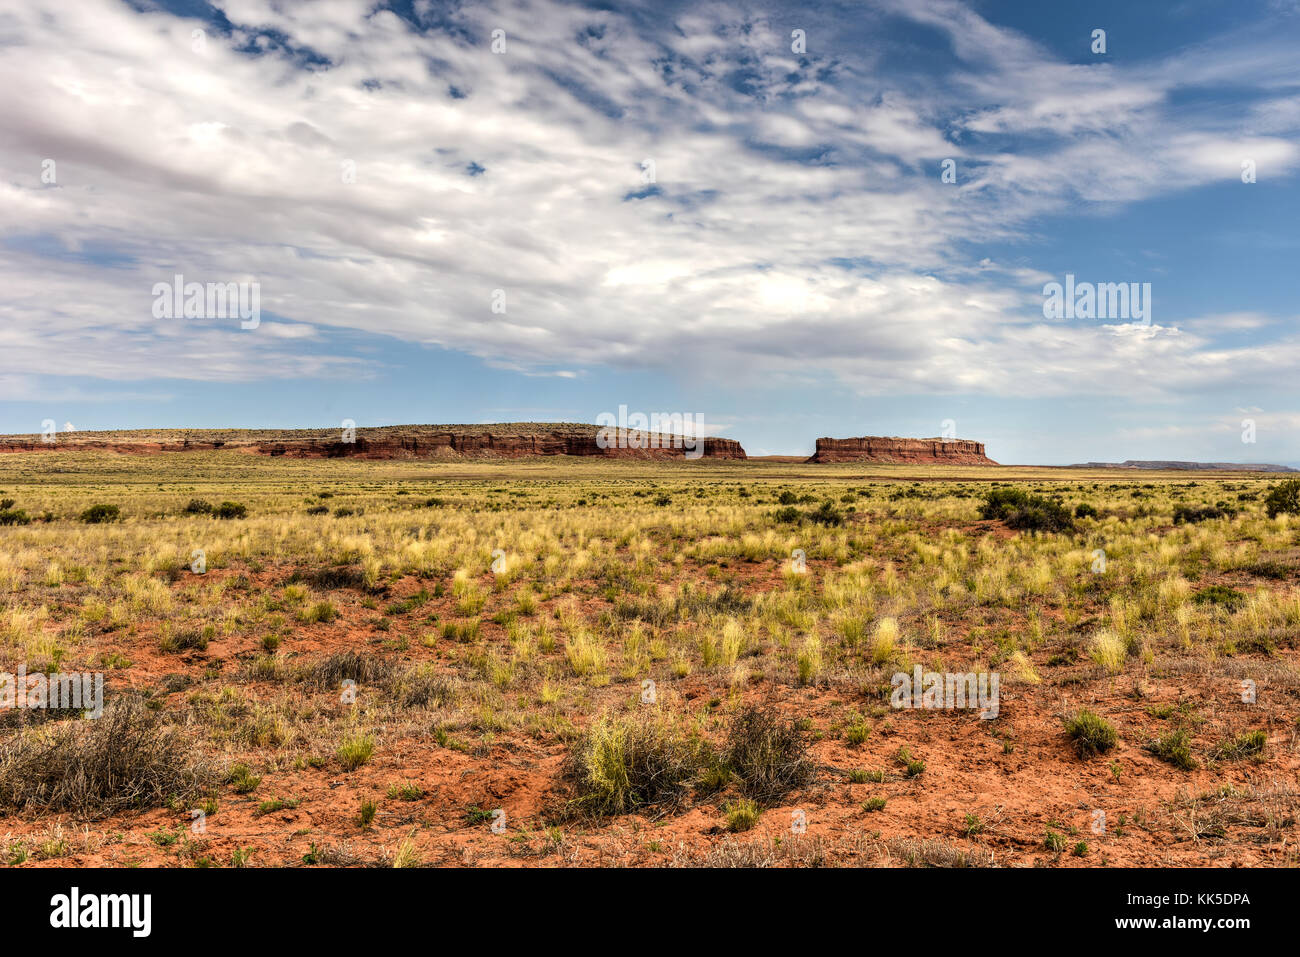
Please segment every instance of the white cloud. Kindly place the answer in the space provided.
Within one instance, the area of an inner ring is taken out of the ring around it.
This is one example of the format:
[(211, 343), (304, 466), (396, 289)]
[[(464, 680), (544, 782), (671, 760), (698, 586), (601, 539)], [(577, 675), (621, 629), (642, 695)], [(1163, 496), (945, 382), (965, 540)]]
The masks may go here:
[[(704, 4), (653, 34), (622, 14), (536, 0), (472, 6), (452, 14), (464, 33), (420, 32), (366, 0), (303, 3), (231, 0), (218, 3), (237, 29), (231, 38), (198, 21), (103, 0), (12, 5), (2, 20), (0, 128), (8, 245), (0, 247), (0, 381), (36, 371), (120, 380), (159, 376), (211, 380), (374, 374), (370, 361), (329, 352), (331, 331), (355, 330), (467, 351), (501, 367), (571, 377), (584, 366), (743, 368), (752, 376), (835, 377), (859, 393), (966, 391), (1018, 396), (1105, 392), (1117, 382), (1154, 395), (1257, 379), (1300, 358), (1295, 339), (1233, 348), (1205, 336), (1265, 328), (1266, 319), (1177, 322), (1146, 331), (1040, 321), (1042, 272), (1030, 266), (963, 262), (958, 244), (1021, 237), (1028, 224), (1082, 200), (1131, 201), (1238, 176), (1242, 150), (1275, 175), (1300, 165), (1295, 97), (1282, 87), (1244, 116), (1197, 118), (1171, 106), (1170, 93), (1192, 73), (1203, 82), (1253, 82), (1273, 91), (1280, 61), (1233, 51), (1133, 68), (1070, 65), (954, 2), (900, 3), (894, 13), (945, 30), (966, 67), (942, 98), (900, 88), (864, 69), (832, 84), (790, 54), (788, 34), (727, 4)], [(252, 332), (210, 321), (153, 320), (151, 286), (178, 271), (194, 281), (259, 280), (266, 322)], [(265, 27), (330, 63), (307, 68), (274, 48), (255, 58), (236, 51)], [(972, 145), (978, 134), (1034, 136), (1035, 150), (1017, 155)], [(54, 236), (68, 252), (58, 260), (34, 253), (28, 239)], [(939, 183), (937, 161), (962, 158), (960, 186)], [(508, 53), (492, 55), (486, 41), (493, 27), (507, 30)], [(818, 166), (787, 154), (826, 148), (829, 160)], [(57, 161), (57, 185), (41, 184), (41, 159)], [(656, 194), (641, 178), (645, 158), (654, 160)], [(744, 62), (747, 90), (738, 92), (730, 71)], [(496, 289), (505, 291), (506, 313), (490, 311)], [(207, 30), (203, 52), (192, 51), (193, 29)]]

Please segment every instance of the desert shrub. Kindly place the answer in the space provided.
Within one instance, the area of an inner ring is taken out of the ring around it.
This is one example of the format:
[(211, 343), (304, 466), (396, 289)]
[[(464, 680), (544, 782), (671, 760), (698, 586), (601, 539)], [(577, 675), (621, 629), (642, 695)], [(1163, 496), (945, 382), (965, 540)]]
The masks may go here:
[(1041, 496), (1030, 494), (1018, 489), (993, 489), (986, 494), (980, 512), (981, 518), (1002, 520), (1008, 527), (1025, 530), (1036, 530), (1054, 532), (1071, 532), (1076, 530), (1069, 510), (1060, 502)]
[(162, 807), (176, 800), (187, 801), (204, 794), (216, 782), (212, 768), (192, 750), (188, 736), (177, 727), (168, 726), (137, 697), (123, 697), (110, 704), (99, 719), (75, 721), (18, 734), (0, 744), (0, 806), (19, 811), (46, 810), (71, 813), (87, 818), (106, 816), (123, 810)]
[(0, 511), (10, 510), (16, 503), (14, 499), (10, 498), (0, 499)]
[(394, 677), (395, 669), (394, 663), (388, 659), (354, 651), (343, 651), (303, 666), (300, 672), (302, 680), (310, 687), (317, 690), (331, 690), (340, 687), (344, 680), (351, 680), (359, 684), (377, 684), (387, 682)]
[(81, 512), (80, 519), (83, 523), (95, 524), (118, 521), (120, 517), (120, 510), (118, 506), (109, 504), (96, 504)]
[(844, 520), (843, 515), (829, 499), (821, 503), (819, 508), (809, 513), (808, 518), (814, 523), (830, 527), (843, 525)]
[(1074, 510), (1074, 517), (1079, 519), (1086, 518), (1095, 518), (1099, 515), (1097, 509), (1093, 506), (1087, 503), (1079, 503)]
[(1267, 734), (1262, 729), (1241, 734), (1220, 744), (1214, 753), (1214, 757), (1220, 760), (1241, 760), (1245, 759), (1262, 760), (1267, 741)]
[(202, 629), (187, 628), (177, 631), (166, 628), (163, 633), (160, 640), (160, 650), (167, 653), (174, 653), (190, 650), (206, 650), (210, 638), (215, 635), (215, 628), (210, 625)]
[(1066, 734), (1071, 738), (1080, 757), (1085, 758), (1104, 753), (1112, 749), (1118, 741), (1115, 727), (1094, 713), (1085, 709), (1065, 721)]
[(1274, 518), (1280, 514), (1300, 514), (1300, 479), (1288, 479), (1269, 489), (1264, 502), (1266, 512), (1269, 518)]
[(1146, 749), (1157, 758), (1184, 770), (1193, 770), (1198, 764), (1190, 753), (1190, 733), (1185, 729), (1177, 729), (1146, 745)]
[[(30, 524), (31, 519), (25, 511), (6, 508), (0, 511), (0, 526), (5, 526), (26, 525)], [(6, 500), (12, 504), (12, 500)]]
[(781, 505), (791, 505), (795, 504), (799, 501), (799, 497), (792, 491), (787, 489), (782, 491), (779, 495), (777, 501)]
[(306, 509), (306, 514), (313, 515), (325, 514), (329, 512), (329, 507), (324, 505), (315, 505)]
[(225, 501), (216, 506), (213, 512), (214, 516), (219, 519), (241, 519), (246, 517), (247, 511), (246, 506), (240, 503)]
[(778, 523), (799, 523), (802, 518), (801, 514), (798, 509), (791, 506), (787, 506), (776, 510), (773, 514), (773, 520)]
[(724, 759), (746, 796), (763, 804), (772, 803), (793, 790), (807, 784), (813, 776), (815, 766), (808, 753), (809, 744), (806, 730), (796, 720), (783, 718), (774, 706), (751, 707), (738, 712), (728, 727)]
[(186, 506), (184, 510), (186, 514), (211, 514), (213, 511), (213, 506), (208, 501), (197, 499), (192, 499)]
[(305, 582), (317, 589), (328, 590), (347, 588), (367, 590), (364, 570), (351, 566), (339, 565), (305, 571), (301, 569), (295, 571), (288, 580), (290, 583)]
[(621, 814), (646, 806), (678, 803), (709, 760), (708, 747), (682, 731), (665, 715), (648, 711), (625, 716), (597, 718), (571, 749), (565, 774), (576, 786), (575, 807), (594, 814), (609, 815)]
[(1207, 604), (1223, 607), (1230, 612), (1235, 612), (1245, 603), (1246, 595), (1240, 591), (1229, 586), (1215, 584), (1201, 590), (1193, 596), (1193, 601), (1197, 604)]
[(411, 668), (391, 682), (394, 696), (404, 707), (420, 707), (443, 706), (452, 703), (456, 696), (456, 685), (453, 679), (438, 674), (432, 665), (420, 665)]
[(1173, 517), (1174, 524), (1195, 523), (1208, 520), (1226, 517), (1230, 517), (1235, 514), (1232, 510), (1214, 506), (1179, 506), (1174, 510)]

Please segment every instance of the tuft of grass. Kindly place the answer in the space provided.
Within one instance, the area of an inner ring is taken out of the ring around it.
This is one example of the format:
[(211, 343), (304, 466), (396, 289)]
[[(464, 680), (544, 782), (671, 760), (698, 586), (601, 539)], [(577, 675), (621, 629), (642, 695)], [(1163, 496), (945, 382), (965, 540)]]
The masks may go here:
[(1147, 744), (1146, 749), (1157, 758), (1183, 770), (1191, 770), (1197, 767), (1197, 761), (1192, 757), (1190, 748), (1191, 744), (1189, 732), (1185, 729), (1177, 729)]
[(754, 827), (762, 813), (759, 807), (754, 801), (744, 798), (740, 798), (730, 804), (726, 810), (728, 831), (737, 832), (747, 831)]
[(361, 733), (357, 733), (347, 737), (341, 742), (336, 751), (336, 757), (345, 771), (351, 771), (365, 764), (373, 756), (374, 748), (374, 740), (371, 736)]
[(1216, 748), (1213, 755), (1216, 759), (1233, 761), (1248, 759), (1257, 761), (1262, 760), (1267, 743), (1267, 733), (1262, 730), (1256, 730), (1243, 733), (1231, 739), (1226, 740)]
[(683, 733), (667, 715), (649, 711), (626, 716), (597, 718), (573, 745), (566, 767), (566, 776), (576, 785), (575, 807), (597, 815), (623, 814), (642, 807), (680, 802), (711, 756), (701, 743)]
[(1065, 720), (1065, 731), (1074, 744), (1078, 754), (1082, 759), (1105, 753), (1112, 749), (1117, 743), (1117, 734), (1114, 726), (1093, 712), (1085, 709)]

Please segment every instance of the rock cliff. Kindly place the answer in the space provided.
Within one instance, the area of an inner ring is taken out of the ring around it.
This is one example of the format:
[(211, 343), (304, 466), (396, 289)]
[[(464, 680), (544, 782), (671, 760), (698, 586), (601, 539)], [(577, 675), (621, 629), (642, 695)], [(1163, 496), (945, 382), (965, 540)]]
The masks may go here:
[(40, 435), (0, 436), (0, 452), (98, 450), (137, 454), (220, 450), (294, 458), (480, 458), (564, 455), (664, 459), (705, 458), (746, 459), (745, 451), (736, 440), (713, 437), (701, 438), (702, 454), (694, 454), (695, 440), (678, 436), (610, 430), (603, 438), (595, 425), (508, 423), (497, 425), (440, 426), (397, 426), (356, 429), (351, 441), (344, 441), (342, 429), (288, 430), (151, 430), (58, 433), (53, 442), (45, 442)]
[(929, 439), (867, 436), (841, 439), (817, 438), (815, 454), (808, 459), (809, 463), (855, 462), (959, 464), (997, 465), (986, 456), (984, 443), (967, 440), (933, 438)]

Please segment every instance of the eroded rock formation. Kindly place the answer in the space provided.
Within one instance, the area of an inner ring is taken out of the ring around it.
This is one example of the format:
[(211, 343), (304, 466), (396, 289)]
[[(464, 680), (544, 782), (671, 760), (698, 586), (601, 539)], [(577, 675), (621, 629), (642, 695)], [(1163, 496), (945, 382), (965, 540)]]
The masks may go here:
[(568, 424), (524, 424), (493, 426), (395, 426), (355, 430), (353, 441), (344, 441), (342, 430), (183, 430), (61, 433), (48, 443), (38, 435), (0, 437), (0, 452), (98, 450), (137, 454), (222, 450), (291, 458), (481, 458), (547, 455), (666, 459), (714, 458), (745, 459), (747, 454), (736, 440), (713, 437), (694, 439), (648, 433), (610, 431), (598, 442), (599, 430), (596, 426)]
[(810, 463), (853, 462), (961, 464), (994, 465), (998, 464), (986, 456), (984, 443), (967, 440), (932, 438), (924, 439), (867, 436), (846, 439), (817, 438), (815, 454), (806, 461)]

